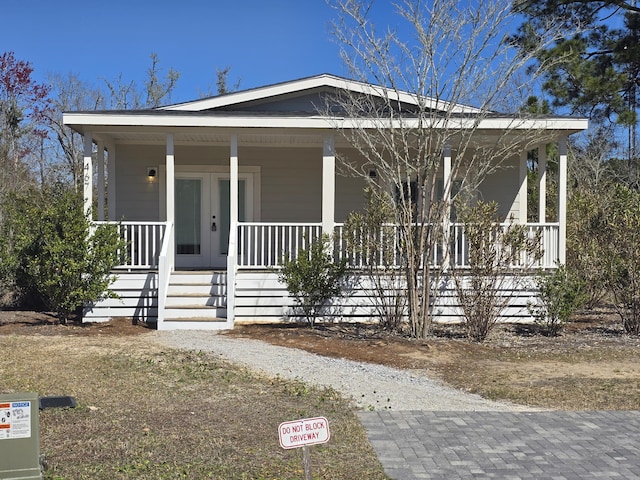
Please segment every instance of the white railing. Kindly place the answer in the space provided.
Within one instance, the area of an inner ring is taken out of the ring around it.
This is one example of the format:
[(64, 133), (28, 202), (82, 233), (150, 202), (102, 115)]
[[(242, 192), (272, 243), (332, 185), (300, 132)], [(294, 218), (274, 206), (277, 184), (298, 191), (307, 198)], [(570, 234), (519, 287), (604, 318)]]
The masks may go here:
[(280, 266), (283, 259), (290, 259), (295, 257), (300, 249), (309, 247), (310, 243), (320, 236), (322, 228), (321, 223), (241, 223), (238, 225), (237, 250), (238, 267), (261, 268), (270, 268)]
[[(559, 260), (559, 225), (556, 223), (527, 223), (525, 226), (527, 235), (529, 239), (534, 239), (539, 235), (539, 246), (537, 252), (533, 255), (529, 256), (526, 252), (522, 252), (517, 263), (510, 265), (510, 267), (516, 269), (524, 267), (539, 268), (547, 269), (556, 267)], [(452, 265), (455, 268), (469, 268), (469, 245), (465, 230), (465, 225), (460, 223), (451, 224), (451, 234), (450, 255), (453, 260)], [(503, 231), (514, 224), (508, 223), (503, 223), (498, 226)]]
[[(238, 248), (237, 255), (239, 268), (254, 268), (258, 269), (278, 267), (284, 258), (290, 259), (295, 257), (300, 249), (308, 247), (310, 243), (321, 235), (321, 223), (240, 223), (238, 227)], [(334, 256), (339, 259), (345, 259), (350, 266), (357, 268), (362, 267), (370, 263), (382, 263), (382, 255), (386, 256), (384, 264), (391, 266), (400, 266), (401, 262), (399, 245), (400, 239), (399, 228), (395, 225), (386, 225), (378, 233), (377, 243), (384, 246), (381, 252), (368, 252), (354, 244), (353, 239), (347, 240), (343, 224), (336, 224), (334, 231)], [(516, 269), (524, 265), (540, 268), (555, 268), (559, 258), (559, 225), (555, 223), (525, 224), (530, 238), (540, 235), (540, 250), (542, 254), (539, 259), (527, 258), (524, 253), (517, 264), (511, 266)], [(450, 261), (453, 268), (464, 268), (469, 267), (468, 244), (463, 223), (451, 224), (448, 240), (444, 240), (434, 250), (429, 264), (434, 267), (439, 266), (444, 262)], [(504, 229), (511, 224), (505, 223), (499, 226)], [(450, 248), (445, 248), (448, 241)]]
[(158, 260), (162, 243), (167, 226), (167, 222), (134, 222), (130, 221), (122, 222), (104, 222), (100, 221), (93, 224), (112, 224), (116, 225), (121, 236), (126, 242), (125, 252), (120, 252), (123, 254), (124, 264), (120, 267), (131, 269), (153, 269), (158, 267)]

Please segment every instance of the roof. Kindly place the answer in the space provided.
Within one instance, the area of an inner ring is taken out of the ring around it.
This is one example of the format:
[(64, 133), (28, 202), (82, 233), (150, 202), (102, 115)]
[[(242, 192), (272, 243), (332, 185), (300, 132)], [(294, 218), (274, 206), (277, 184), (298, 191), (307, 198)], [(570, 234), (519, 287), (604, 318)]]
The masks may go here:
[(414, 94), (395, 90), (327, 74), (315, 76), (152, 109), (66, 112), (62, 115), (64, 124), (83, 134), (90, 131), (94, 138), (108, 137), (112, 140), (127, 137), (129, 141), (135, 132), (142, 134), (171, 132), (177, 129), (184, 131), (209, 131), (221, 135), (243, 131), (254, 134), (272, 132), (305, 135), (341, 128), (375, 128), (380, 126), (380, 119), (370, 118), (349, 118), (337, 114), (330, 117), (320, 114), (313, 104), (326, 93), (342, 91), (387, 99), (407, 105), (418, 105), (421, 101), (433, 110), (448, 111), (442, 119), (436, 115), (426, 120), (406, 116), (391, 122), (386, 118), (384, 126), (413, 128), (418, 127), (492, 130), (519, 129), (536, 129), (561, 131), (568, 135), (588, 128), (587, 119), (549, 116), (521, 118), (517, 116), (483, 112), (476, 108), (463, 105), (456, 105), (430, 98), (419, 98)]
[[(198, 100), (160, 107), (157, 110), (172, 111), (200, 111), (218, 109), (225, 107), (236, 106), (256, 101), (264, 101), (270, 99), (276, 99), (281, 96), (298, 94), (318, 90), (326, 90), (333, 89), (374, 96), (415, 106), (419, 106), (419, 99), (417, 95), (411, 93), (348, 79), (330, 74), (323, 74), (309, 77), (216, 96)], [(421, 99), (428, 108), (445, 111), (452, 107), (450, 103), (426, 97)], [(481, 113), (479, 109), (473, 107), (461, 105), (453, 105), (452, 113)]]

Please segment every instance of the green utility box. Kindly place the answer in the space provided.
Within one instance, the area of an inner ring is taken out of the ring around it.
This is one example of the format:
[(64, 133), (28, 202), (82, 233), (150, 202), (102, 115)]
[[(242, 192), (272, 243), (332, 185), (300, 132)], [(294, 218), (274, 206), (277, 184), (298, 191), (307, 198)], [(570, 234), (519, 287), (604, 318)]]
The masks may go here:
[(39, 405), (39, 398), (37, 393), (17, 393), (13, 394), (0, 394), (0, 480), (42, 480), (42, 474), (40, 464)]

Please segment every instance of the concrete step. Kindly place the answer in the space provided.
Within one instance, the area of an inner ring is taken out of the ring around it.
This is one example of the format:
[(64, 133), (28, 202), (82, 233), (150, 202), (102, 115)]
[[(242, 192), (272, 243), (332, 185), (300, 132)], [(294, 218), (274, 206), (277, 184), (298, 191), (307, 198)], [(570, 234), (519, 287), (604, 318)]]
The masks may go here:
[(227, 312), (226, 308), (214, 306), (188, 305), (183, 305), (176, 307), (166, 307), (164, 310), (164, 316), (165, 320), (192, 318), (212, 319), (217, 318), (226, 318)]
[(183, 318), (165, 318), (165, 322), (183, 323), (190, 322), (206, 323), (210, 322), (219, 323), (224, 323), (228, 322), (226, 318), (208, 317), (185, 317)]

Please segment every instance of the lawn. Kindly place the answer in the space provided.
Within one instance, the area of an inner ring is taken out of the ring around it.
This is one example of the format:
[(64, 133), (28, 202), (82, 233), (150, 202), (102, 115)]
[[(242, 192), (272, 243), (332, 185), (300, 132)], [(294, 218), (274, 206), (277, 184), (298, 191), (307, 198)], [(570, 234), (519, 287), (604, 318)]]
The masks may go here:
[(88, 335), (59, 327), (68, 335), (0, 335), (0, 349), (5, 353), (0, 360), (1, 392), (34, 391), (41, 395), (72, 395), (78, 400), (78, 407), (73, 409), (50, 409), (40, 412), (41, 449), (46, 461), (46, 479), (298, 479), (304, 477), (301, 449), (283, 450), (278, 443), (278, 426), (280, 422), (323, 415), (329, 422), (332, 437), (328, 443), (311, 447), (312, 470), (315, 479), (386, 479), (350, 403), (331, 390), (312, 389), (303, 383), (264, 378), (205, 354), (171, 350), (146, 341), (143, 334), (131, 336), (96, 334)]

